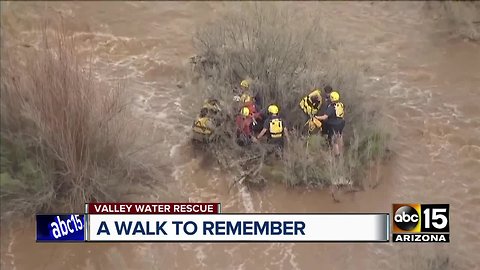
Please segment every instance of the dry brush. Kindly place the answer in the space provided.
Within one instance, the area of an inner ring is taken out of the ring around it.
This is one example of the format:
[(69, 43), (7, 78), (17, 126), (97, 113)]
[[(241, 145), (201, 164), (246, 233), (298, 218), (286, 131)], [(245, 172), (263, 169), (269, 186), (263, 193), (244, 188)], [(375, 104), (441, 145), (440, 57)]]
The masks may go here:
[(129, 109), (129, 100), (122, 85), (112, 88), (97, 81), (90, 64), (82, 62), (75, 45), (75, 39), (59, 26), (48, 32), (46, 27), (41, 34), (43, 38), (39, 48), (31, 48), (25, 53), (20, 53), (17, 46), (2, 47), (1, 90), (1, 169), (0, 174), (2, 214), (21, 213), (28, 214), (40, 211), (81, 211), (83, 203), (97, 200), (115, 201), (125, 194), (135, 181), (152, 179), (153, 169), (144, 164), (134, 153), (138, 153), (138, 138), (132, 127), (132, 116)]
[[(204, 98), (214, 97), (220, 100), (224, 109), (225, 119), (231, 119), (225, 123), (217, 133), (219, 140), (210, 147), (220, 159), (224, 165), (237, 164), (239, 159), (249, 160), (253, 157), (260, 157), (256, 164), (263, 164), (267, 150), (263, 145), (244, 148), (235, 144), (235, 126), (232, 120), (238, 109), (238, 105), (231, 100), (241, 79), (248, 78), (252, 81), (251, 88), (259, 96), (264, 107), (272, 103), (278, 104), (283, 118), (291, 129), (295, 130), (279, 164), (274, 166), (280, 173), (282, 181), (289, 185), (312, 185), (325, 187), (335, 185), (361, 185), (361, 179), (368, 167), (377, 160), (382, 159), (386, 154), (390, 134), (383, 124), (383, 116), (379, 107), (367, 102), (365, 96), (367, 92), (362, 87), (362, 66), (351, 59), (343, 57), (341, 45), (323, 27), (314, 13), (297, 12), (278, 3), (243, 4), (226, 12), (224, 16), (199, 30), (195, 38), (195, 44), (198, 51), (195, 69), (200, 78), (191, 88), (191, 96), (198, 100), (192, 114), (197, 112)], [(306, 122), (297, 104), (303, 96), (314, 88), (326, 86), (328, 84), (339, 90), (347, 109), (347, 125), (345, 132), (347, 143), (346, 150), (341, 159), (333, 159), (322, 137), (312, 138), (307, 148), (306, 138), (299, 132)]]

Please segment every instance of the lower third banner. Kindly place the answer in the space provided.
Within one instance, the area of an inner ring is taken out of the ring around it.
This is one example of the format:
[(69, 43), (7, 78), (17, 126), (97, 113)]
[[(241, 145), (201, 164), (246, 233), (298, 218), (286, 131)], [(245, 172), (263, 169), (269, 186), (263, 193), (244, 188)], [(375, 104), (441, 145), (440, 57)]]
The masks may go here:
[(224, 214), (202, 215), (152, 215), (88, 214), (87, 241), (150, 242), (388, 242), (390, 233), (389, 220), (389, 214), (379, 214)]

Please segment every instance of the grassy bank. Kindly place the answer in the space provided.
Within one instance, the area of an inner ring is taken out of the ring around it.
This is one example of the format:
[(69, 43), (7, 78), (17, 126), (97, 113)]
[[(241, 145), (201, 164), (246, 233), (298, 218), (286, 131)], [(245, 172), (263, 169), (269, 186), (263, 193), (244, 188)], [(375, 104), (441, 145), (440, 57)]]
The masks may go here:
[[(2, 217), (9, 213), (22, 213), (27, 214), (43, 211), (80, 211), (86, 201), (114, 201), (120, 199), (137, 179), (146, 181), (152, 177), (152, 171), (134, 154), (137, 149), (137, 137), (131, 125), (132, 121), (129, 108), (129, 100), (123, 87), (111, 88), (95, 80), (93, 71), (86, 62), (81, 62), (75, 44), (76, 40), (58, 27), (55, 32), (43, 30), (41, 47), (20, 51), (17, 46), (2, 47), (1, 124), (0, 178), (2, 207)], [(2, 30), (2, 40), (8, 33)]]
[(247, 164), (241, 160), (250, 160), (257, 157), (253, 165), (251, 161), (247, 167), (265, 164), (266, 145), (243, 148), (235, 145), (235, 127), (232, 119), (237, 112), (238, 105), (232, 101), (234, 90), (245, 77), (252, 81), (251, 88), (262, 99), (264, 106), (274, 102), (279, 105), (282, 116), (290, 127), (298, 131), (304, 126), (305, 120), (298, 106), (300, 99), (314, 88), (329, 85), (340, 91), (342, 101), (346, 104), (345, 152), (340, 159), (333, 159), (329, 149), (325, 144), (323, 138), (313, 137), (307, 147), (306, 138), (298, 132), (294, 132), (285, 150), (281, 166), (277, 166), (283, 182), (289, 185), (311, 185), (320, 186), (343, 185), (361, 185), (362, 176), (370, 165), (383, 158), (386, 152), (390, 135), (385, 127), (380, 107), (368, 99), (368, 92), (362, 88), (362, 65), (343, 56), (341, 44), (334, 39), (322, 25), (314, 13), (296, 12), (276, 3), (256, 3), (252, 4), (241, 4), (197, 32), (195, 42), (198, 53), (196, 60), (197, 84), (191, 87), (191, 96), (198, 101), (193, 108), (192, 114), (197, 113), (204, 98), (215, 97), (221, 101), (224, 109), (224, 118), (232, 120), (224, 123), (217, 132), (218, 140), (210, 149), (215, 152), (220, 161), (226, 166)]

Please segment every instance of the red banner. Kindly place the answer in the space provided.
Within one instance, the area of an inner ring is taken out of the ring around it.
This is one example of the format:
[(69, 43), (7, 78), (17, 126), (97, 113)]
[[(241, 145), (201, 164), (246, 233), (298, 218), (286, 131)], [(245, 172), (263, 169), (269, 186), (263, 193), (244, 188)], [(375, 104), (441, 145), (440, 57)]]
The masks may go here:
[(87, 206), (88, 214), (216, 214), (220, 212), (220, 203), (88, 203)]

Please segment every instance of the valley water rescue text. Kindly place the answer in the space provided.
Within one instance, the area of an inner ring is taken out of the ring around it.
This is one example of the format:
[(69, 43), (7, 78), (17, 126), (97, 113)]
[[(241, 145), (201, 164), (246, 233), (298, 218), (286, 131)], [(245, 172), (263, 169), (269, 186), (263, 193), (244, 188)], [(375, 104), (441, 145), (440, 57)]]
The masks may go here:
[(116, 235), (120, 236), (139, 235), (156, 235), (158, 236), (171, 234), (176, 235), (196, 235), (201, 234), (206, 236), (223, 235), (305, 235), (305, 222), (301, 221), (238, 221), (234, 222), (228, 221), (205, 221), (201, 222), (187, 221), (133, 221), (115, 221), (111, 222), (101, 221), (96, 231), (91, 231), (97, 235)]
[(93, 205), (96, 213), (132, 213), (130, 212), (139, 213), (214, 213), (214, 208), (212, 204), (207, 205), (197, 204), (155, 204), (151, 203), (149, 204), (113, 204)]

